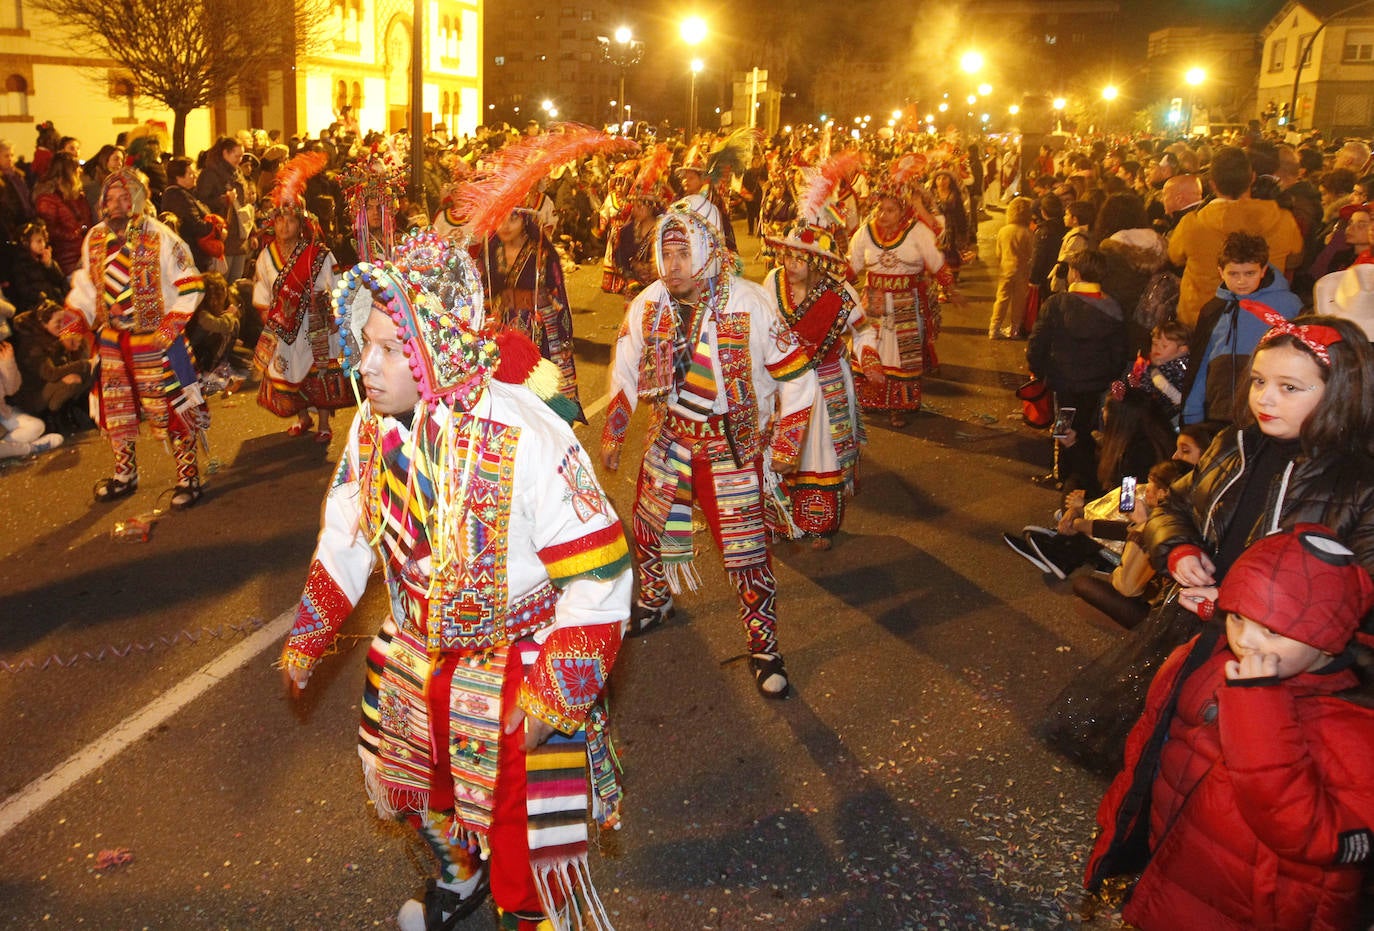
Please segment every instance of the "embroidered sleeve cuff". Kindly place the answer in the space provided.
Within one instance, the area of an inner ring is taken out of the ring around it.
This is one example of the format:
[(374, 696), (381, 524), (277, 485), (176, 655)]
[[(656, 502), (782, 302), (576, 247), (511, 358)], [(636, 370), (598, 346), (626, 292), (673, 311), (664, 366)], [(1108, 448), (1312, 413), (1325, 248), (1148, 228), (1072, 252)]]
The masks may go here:
[(804, 440), (811, 413), (808, 408), (784, 416), (779, 420), (774, 429), (771, 449), (774, 465), (787, 464), (795, 464), (799, 459), (802, 444)]
[(281, 663), (286, 666), (309, 669), (328, 649), (351, 610), (353, 605), (317, 558), (312, 561), (295, 622), (288, 636)]
[(620, 628), (617, 623), (555, 628), (549, 635), (533, 665), (528, 670), (519, 699), (521, 709), (550, 724), (563, 733), (571, 734), (581, 727), (603, 689), (621, 642)]
[(588, 576), (601, 580), (612, 579), (630, 567), (630, 556), (622, 525), (618, 521), (571, 541), (552, 545), (539, 551), (539, 555), (553, 583), (561, 588), (577, 577)]
[(938, 284), (948, 289), (956, 287), (956, 282), (952, 271), (948, 265), (944, 265), (933, 275)]
[(623, 392), (617, 392), (609, 404), (602, 439), (603, 447), (616, 451), (623, 447), (632, 413), (630, 403)]
[(808, 371), (810, 358), (798, 347), (789, 352), (782, 359), (766, 365), (767, 370), (776, 381), (788, 381)]

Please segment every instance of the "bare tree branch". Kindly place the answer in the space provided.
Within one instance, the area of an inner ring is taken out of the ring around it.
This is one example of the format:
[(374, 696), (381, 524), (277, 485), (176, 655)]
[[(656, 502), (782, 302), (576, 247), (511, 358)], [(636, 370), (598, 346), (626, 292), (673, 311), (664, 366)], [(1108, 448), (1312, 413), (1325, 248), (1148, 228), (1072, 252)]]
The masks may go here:
[(64, 0), (35, 0), (73, 41), (119, 63), (131, 75), (140, 95), (159, 101), (175, 112), (175, 151), (183, 152), (185, 115), (209, 105), (244, 86), (257, 84), (266, 72), (278, 70), (288, 74), (292, 63), (328, 41), (328, 11), (325, 0), (259, 0), (250, 10), (217, 0)]

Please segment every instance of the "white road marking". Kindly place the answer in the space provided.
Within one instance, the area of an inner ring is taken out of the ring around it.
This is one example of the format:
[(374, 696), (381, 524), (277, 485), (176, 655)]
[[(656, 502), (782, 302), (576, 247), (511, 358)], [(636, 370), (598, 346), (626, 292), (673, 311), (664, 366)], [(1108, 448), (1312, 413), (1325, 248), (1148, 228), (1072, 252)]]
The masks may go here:
[(229, 649), (60, 764), (0, 803), (0, 838), (4, 837), (28, 817), (34, 814), (227, 677), (267, 650), (280, 644), (294, 622), (297, 609), (294, 605), (272, 621)]
[(608, 406), (610, 398), (609, 392), (598, 399), (589, 407), (584, 408), (584, 416), (588, 419), (592, 418), (603, 410)]

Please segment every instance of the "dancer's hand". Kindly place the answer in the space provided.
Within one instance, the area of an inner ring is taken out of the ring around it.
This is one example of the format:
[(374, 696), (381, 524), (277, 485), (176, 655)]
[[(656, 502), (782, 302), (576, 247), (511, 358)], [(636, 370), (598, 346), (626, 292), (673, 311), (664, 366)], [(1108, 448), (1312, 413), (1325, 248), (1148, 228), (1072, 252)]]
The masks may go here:
[(555, 733), (555, 728), (551, 725), (536, 717), (528, 718), (522, 709), (516, 708), (506, 718), (504, 729), (505, 734), (513, 734), (527, 721), (524, 749), (528, 752), (533, 750), (548, 740)]
[(294, 699), (298, 698), (305, 688), (311, 674), (309, 670), (302, 669), (295, 667), (283, 666), (281, 670), (283, 683), (289, 698)]
[(620, 450), (609, 445), (603, 443), (601, 453), (601, 458), (603, 466), (608, 470), (614, 472), (618, 470), (620, 458)]

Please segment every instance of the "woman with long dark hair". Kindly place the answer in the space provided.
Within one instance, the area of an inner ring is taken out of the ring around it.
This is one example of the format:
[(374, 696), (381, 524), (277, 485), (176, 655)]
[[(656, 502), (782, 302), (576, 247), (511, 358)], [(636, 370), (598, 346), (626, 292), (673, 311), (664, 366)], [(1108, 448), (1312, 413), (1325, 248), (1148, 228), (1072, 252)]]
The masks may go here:
[(35, 212), (46, 224), (54, 258), (64, 274), (69, 275), (80, 265), (82, 245), (92, 222), (92, 217), (80, 178), (80, 166), (76, 156), (61, 150), (54, 154), (46, 174), (34, 191)]

